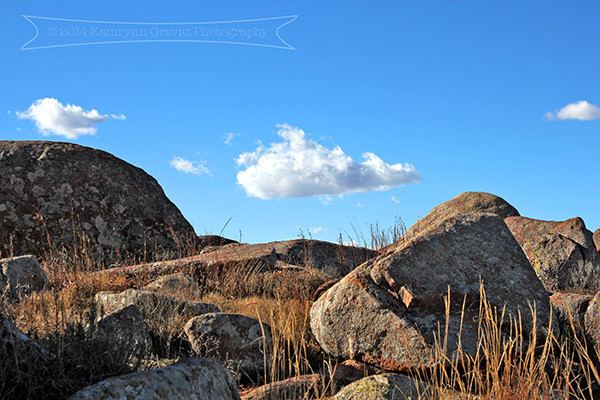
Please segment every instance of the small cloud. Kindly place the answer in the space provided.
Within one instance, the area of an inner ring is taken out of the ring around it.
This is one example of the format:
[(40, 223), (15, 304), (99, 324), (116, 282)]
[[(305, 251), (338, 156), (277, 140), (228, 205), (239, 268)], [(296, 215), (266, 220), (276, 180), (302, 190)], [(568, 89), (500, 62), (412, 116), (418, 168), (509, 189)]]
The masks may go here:
[(240, 154), (237, 159), (237, 164), (246, 168), (237, 174), (237, 181), (245, 190), (249, 196), (264, 199), (287, 197), (322, 196), (340, 195), (353, 192), (385, 191), (401, 185), (420, 181), (419, 175), (414, 166), (410, 164), (388, 164), (375, 154), (369, 152), (363, 153), (363, 161), (359, 162), (355, 161), (338, 146), (330, 149), (313, 140), (306, 139), (304, 130), (284, 124), (279, 126), (278, 134), (284, 141), (277, 143), (273, 143), (267, 148), (261, 144), (255, 151)]
[(354, 205), (355, 208), (363, 208), (365, 206), (364, 203), (360, 202), (356, 202)]
[(313, 236), (317, 235), (325, 231), (325, 228), (320, 226), (315, 226), (317, 227), (312, 227), (308, 229), (309, 234)]
[(61, 136), (71, 139), (76, 139), (85, 135), (93, 135), (97, 133), (97, 124), (113, 119), (123, 120), (127, 117), (122, 114), (101, 114), (96, 109), (86, 110), (79, 106), (70, 104), (64, 105), (54, 98), (43, 98), (37, 100), (25, 111), (21, 112), (17, 111), (16, 114), (19, 119), (27, 119), (33, 121), (41, 133), (45, 135), (52, 135)]
[(324, 205), (330, 205), (333, 203), (334, 199), (334, 197), (329, 195), (322, 195), (324, 196), (319, 196), (319, 198), (320, 202)]
[(225, 133), (224, 144), (229, 145), (231, 145), (236, 136), (240, 136), (239, 135), (238, 133), (230, 132)]
[(211, 171), (207, 166), (205, 161), (199, 161), (201, 162), (187, 160), (181, 157), (176, 156), (170, 160), (169, 164), (175, 169), (180, 172), (188, 174), (201, 175), (211, 175)]
[(544, 115), (547, 120), (579, 120), (583, 121), (600, 120), (600, 107), (597, 106), (587, 101), (583, 100), (574, 103), (568, 104), (556, 112), (548, 112)]
[(400, 204), (400, 199), (397, 197), (393, 195), (390, 198), (392, 202), (396, 204)]

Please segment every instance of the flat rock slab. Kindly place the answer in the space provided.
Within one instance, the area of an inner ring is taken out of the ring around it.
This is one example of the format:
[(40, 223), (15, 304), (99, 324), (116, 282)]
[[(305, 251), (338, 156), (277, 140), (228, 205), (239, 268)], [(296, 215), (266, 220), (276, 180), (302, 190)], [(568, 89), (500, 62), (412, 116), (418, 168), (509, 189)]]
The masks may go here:
[(128, 399), (133, 400), (159, 399), (164, 400), (194, 399), (211, 400), (240, 400), (238, 388), (230, 373), (213, 359), (203, 358), (201, 359), (191, 359), (163, 368), (150, 370), (107, 379), (91, 386), (85, 388), (74, 394), (70, 399), (75, 400), (93, 399), (116, 400)]
[(21, 299), (34, 292), (40, 291), (47, 287), (49, 283), (46, 272), (42, 268), (35, 257), (30, 255), (24, 255), (24, 256), (0, 259), (0, 297), (3, 296), (10, 301), (16, 301)]
[(545, 221), (522, 217), (507, 217), (505, 221), (510, 230), (525, 252), (536, 272), (546, 289), (552, 291), (585, 290), (593, 292), (600, 289), (600, 258), (593, 242), (592, 234), (586, 227), (581, 218), (574, 218), (563, 221)]
[[(492, 306), (501, 309), (506, 305), (508, 314), (516, 317), (520, 311), (523, 316), (523, 327), (526, 332), (531, 328), (530, 304), (536, 308), (539, 328), (547, 326), (550, 312), (549, 296), (533, 270), (527, 258), (501, 218), (491, 214), (470, 214), (450, 213), (450, 217), (444, 219), (442, 214), (433, 218), (424, 217), (431, 222), (426, 226), (421, 225), (389, 254), (383, 255), (360, 266), (323, 294), (313, 305), (310, 313), (312, 331), (324, 351), (336, 357), (361, 360), (391, 371), (403, 371), (410, 368), (429, 366), (435, 363), (432, 352), (438, 328), (443, 332), (446, 321), (445, 300), (450, 302), (448, 353), (458, 350), (458, 335), (461, 331), (462, 350), (470, 354), (476, 350), (480, 295), (480, 282), (484, 283), (487, 300)], [(465, 304), (464, 321), (461, 328), (461, 308), (464, 300)]]

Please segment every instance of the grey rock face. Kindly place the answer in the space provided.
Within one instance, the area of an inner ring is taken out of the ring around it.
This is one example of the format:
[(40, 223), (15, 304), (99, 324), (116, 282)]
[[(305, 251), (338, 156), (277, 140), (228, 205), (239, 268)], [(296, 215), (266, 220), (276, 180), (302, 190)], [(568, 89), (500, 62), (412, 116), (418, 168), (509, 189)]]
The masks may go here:
[(94, 337), (109, 343), (114, 343), (116, 348), (120, 351), (127, 351), (129, 355), (128, 359), (131, 364), (136, 364), (144, 355), (152, 350), (152, 341), (147, 328), (142, 314), (136, 306), (131, 305), (102, 317), (95, 325)]
[(203, 314), (219, 311), (215, 305), (199, 302), (194, 302), (186, 301), (144, 290), (133, 289), (129, 289), (122, 292), (101, 292), (96, 294), (95, 299), (97, 306), (105, 313), (111, 313), (132, 305), (135, 305), (140, 311), (146, 320), (150, 320), (157, 317), (162, 317), (164, 313), (176, 313), (188, 319)]
[(388, 374), (390, 373), (370, 376), (357, 381), (343, 388), (332, 398), (335, 400), (414, 400), (422, 398), (427, 398), (427, 387), (423, 384), (407, 376), (398, 374)]
[(572, 334), (574, 330), (577, 335), (585, 333), (584, 324), (584, 317), (589, 304), (593, 296), (591, 295), (572, 293), (556, 292), (550, 297), (551, 303), (555, 310), (555, 315), (559, 325), (560, 329), (563, 334)]
[(552, 291), (561, 291), (573, 289), (596, 291), (600, 288), (600, 259), (593, 243), (592, 233), (586, 229), (584, 222), (581, 218), (574, 218), (564, 221), (544, 221), (521, 217), (509, 217), (504, 220), (523, 249), (546, 289)]
[(419, 236), (423, 231), (427, 231), (432, 226), (436, 226), (441, 220), (460, 215), (467, 214), (476, 214), (483, 213), (495, 215), (501, 218), (505, 218), (511, 216), (519, 216), (518, 210), (500, 197), (489, 193), (481, 192), (463, 192), (457, 196), (435, 207), (424, 217), (418, 221), (410, 228), (399, 242), (395, 243), (380, 251), (381, 254), (386, 254), (394, 251), (396, 247), (401, 246), (403, 242), (413, 237)]
[(210, 313), (193, 318), (186, 324), (184, 331), (194, 351), (199, 355), (215, 355), (224, 362), (231, 363), (251, 378), (255, 378), (265, 367), (265, 359), (269, 359), (268, 354), (264, 357), (272, 343), (270, 328), (267, 324), (262, 324), (257, 320), (242, 315), (222, 313)]
[(183, 361), (165, 368), (155, 369), (107, 379), (96, 384), (83, 389), (72, 396), (71, 400), (99, 399), (110, 400), (128, 399), (133, 400), (159, 399), (164, 400), (194, 399), (201, 400), (240, 400), (238, 388), (230, 374), (227, 370), (212, 359), (202, 358)]
[(587, 336), (590, 340), (596, 351), (596, 353), (600, 355), (600, 291), (590, 301), (584, 318), (585, 330)]
[(10, 249), (10, 244), (14, 245), (14, 253), (40, 255), (52, 248), (59, 249), (64, 246), (68, 250), (81, 247), (84, 241), (89, 244), (95, 256), (102, 257), (108, 262), (127, 256), (136, 258), (151, 257), (155, 252), (176, 251), (178, 243), (197, 242), (194, 230), (177, 208), (166, 196), (156, 180), (140, 169), (103, 151), (68, 143), (37, 141), (0, 141), (0, 238), (0, 248), (5, 255)]
[(509, 314), (516, 317), (518, 310), (523, 314), (523, 327), (525, 331), (531, 330), (529, 304), (536, 306), (539, 327), (547, 326), (550, 308), (548, 294), (535, 274), (525, 255), (500, 217), (488, 214), (470, 214), (450, 213), (450, 217), (444, 218), (442, 214), (424, 219), (430, 221), (429, 225), (420, 227), (398, 244), (394, 251), (370, 261), (357, 268), (321, 296), (311, 307), (311, 329), (324, 351), (336, 357), (359, 359), (387, 370), (402, 371), (412, 367), (428, 366), (433, 363), (432, 350), (438, 326), (445, 327), (445, 300), (450, 289), (450, 313), (448, 347), (450, 353), (457, 351), (462, 302), (466, 301), (464, 321), (462, 328), (462, 350), (471, 354), (475, 353), (477, 338), (477, 319), (479, 314), (480, 282), (484, 283), (488, 303), (500, 309), (505, 305)]
[(39, 291), (43, 289), (49, 284), (47, 276), (45, 272), (39, 264), (34, 256), (27, 255), (24, 256), (0, 259), (0, 295), (10, 300), (18, 300), (33, 292)]

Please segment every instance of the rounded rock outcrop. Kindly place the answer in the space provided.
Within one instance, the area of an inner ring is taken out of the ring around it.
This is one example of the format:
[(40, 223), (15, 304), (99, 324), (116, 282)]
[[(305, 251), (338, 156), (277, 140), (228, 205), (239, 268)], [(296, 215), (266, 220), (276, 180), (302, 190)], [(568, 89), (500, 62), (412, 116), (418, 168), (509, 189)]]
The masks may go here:
[(192, 227), (177, 208), (167, 197), (155, 179), (142, 170), (104, 151), (69, 143), (38, 141), (0, 141), (0, 247), (1, 253), (29, 254), (42, 255), (51, 250), (88, 250), (97, 258), (110, 262), (124, 258), (135, 259), (152, 258), (154, 254), (176, 251), (181, 244), (196, 243), (197, 238)]

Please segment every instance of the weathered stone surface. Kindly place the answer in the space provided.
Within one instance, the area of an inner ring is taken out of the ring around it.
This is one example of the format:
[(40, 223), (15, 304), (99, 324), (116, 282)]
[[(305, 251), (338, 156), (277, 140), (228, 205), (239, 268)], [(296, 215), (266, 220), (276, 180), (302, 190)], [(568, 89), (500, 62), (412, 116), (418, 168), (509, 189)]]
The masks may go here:
[(39, 264), (34, 256), (26, 255), (24, 256), (0, 259), (0, 296), (10, 300), (18, 300), (33, 292), (39, 291), (43, 289), (49, 284), (47, 276), (45, 272)]
[(152, 291), (164, 294), (171, 294), (176, 298), (178, 294), (185, 293), (198, 293), (199, 289), (198, 285), (192, 281), (192, 279), (183, 273), (177, 273), (175, 274), (165, 275), (153, 281), (144, 287), (145, 290)]
[(110, 400), (120, 400), (124, 399), (137, 400), (153, 399), (176, 400), (180, 399), (225, 400), (240, 400), (238, 388), (230, 373), (213, 359), (203, 358), (186, 360), (165, 368), (150, 370), (107, 379), (81, 390), (72, 396), (71, 400), (99, 399)]
[(266, 270), (272, 270), (282, 263), (294, 266), (315, 268), (335, 277), (341, 277), (345, 275), (358, 265), (371, 258), (376, 256), (377, 252), (364, 248), (345, 246), (328, 242), (313, 240), (298, 239), (294, 240), (254, 244), (249, 244), (226, 246), (201, 255), (202, 260), (209, 265), (253, 265), (255, 269)]
[(111, 313), (101, 318), (94, 327), (94, 337), (108, 343), (114, 343), (116, 348), (120, 351), (127, 351), (129, 355), (129, 362), (136, 365), (141, 359), (145, 355), (152, 350), (152, 340), (150, 336), (142, 314), (136, 306), (131, 305)]
[(0, 238), (0, 249), (6, 254), (12, 242), (15, 253), (42, 255), (50, 249), (49, 240), (53, 248), (59, 249), (63, 246), (68, 249), (81, 248), (83, 238), (96, 256), (101, 256), (108, 262), (127, 256), (136, 258), (151, 257), (155, 252), (176, 251), (179, 244), (195, 243), (197, 239), (193, 229), (177, 208), (166, 196), (156, 180), (140, 169), (103, 151), (68, 143), (37, 141), (0, 141)]
[(593, 296), (584, 294), (560, 292), (555, 292), (550, 298), (553, 307), (555, 311), (555, 315), (562, 333), (567, 334), (573, 334), (573, 328), (578, 335), (585, 333), (584, 332), (584, 317), (590, 301)]
[(445, 301), (449, 289), (451, 306), (450, 313), (448, 347), (450, 353), (457, 350), (462, 302), (466, 300), (464, 323), (462, 329), (462, 350), (471, 354), (475, 352), (477, 337), (477, 318), (479, 313), (480, 281), (484, 282), (487, 300), (492, 306), (501, 308), (506, 305), (509, 315), (516, 316), (518, 311), (522, 312), (525, 332), (531, 328), (529, 305), (536, 305), (538, 328), (548, 324), (550, 306), (548, 296), (520, 247), (500, 217), (488, 214), (461, 214), (452, 213), (450, 217), (424, 217), (431, 225), (419, 227), (418, 232), (398, 244), (394, 252), (374, 259), (357, 268), (321, 296), (311, 307), (311, 329), (324, 351), (336, 357), (356, 358), (389, 370), (401, 371), (413, 367), (429, 366), (434, 362), (431, 352), (438, 326), (445, 327)]
[(233, 270), (238, 270), (256, 273), (280, 271), (295, 269), (300, 272), (304, 270), (313, 270), (322, 271), (329, 276), (328, 281), (332, 276), (340, 278), (360, 264), (376, 256), (377, 252), (369, 249), (313, 240), (295, 240), (254, 244), (233, 244), (215, 248), (208, 252), (193, 256), (174, 260), (147, 263), (124, 267), (119, 267), (98, 271), (97, 274), (131, 277), (142, 277), (146, 279), (155, 279), (164, 275), (182, 272), (204, 275), (223, 275)]
[(250, 378), (254, 378), (265, 369), (265, 358), (269, 359), (268, 352), (272, 344), (271, 331), (269, 325), (261, 324), (258, 320), (241, 315), (224, 313), (210, 313), (193, 318), (186, 324), (184, 331), (194, 351), (199, 355), (213, 355), (223, 362), (232, 363)]
[(600, 251), (600, 228), (596, 230), (593, 235), (593, 240), (596, 248), (599, 253)]
[(600, 292), (598, 292), (592, 299), (589, 303), (585, 316), (584, 322), (585, 326), (585, 331), (592, 344), (596, 350), (597, 355), (600, 356)]
[(341, 389), (333, 398), (335, 400), (414, 400), (422, 398), (427, 398), (428, 393), (426, 385), (418, 382), (413, 378), (403, 375), (389, 373), (370, 376), (357, 381)]
[(144, 290), (133, 289), (129, 289), (122, 292), (101, 292), (96, 294), (95, 301), (101, 312), (107, 313), (111, 313), (132, 305), (135, 305), (141, 312), (145, 320), (151, 320), (154, 318), (163, 318), (165, 313), (175, 313), (189, 319), (202, 314), (219, 311), (215, 305), (199, 302), (186, 301), (167, 296)]
[(321, 376), (317, 374), (299, 376), (261, 386), (246, 393), (241, 396), (242, 400), (257, 400), (310, 399), (316, 397), (316, 389), (321, 381)]
[(595, 248), (591, 232), (587, 230), (582, 218), (574, 218), (564, 221), (545, 221), (522, 217), (509, 217), (504, 220), (525, 252), (536, 272), (547, 290), (554, 291), (562, 291), (572, 289), (582, 289), (594, 291), (600, 289), (600, 259)]
[(430, 212), (411, 227), (399, 241), (379, 251), (384, 255), (393, 252), (396, 248), (412, 238), (420, 235), (432, 226), (437, 226), (441, 220), (460, 215), (467, 214), (477, 214), (481, 213), (492, 214), (502, 218), (513, 216), (519, 216), (519, 212), (511, 205), (499, 196), (484, 192), (463, 192), (457, 196), (433, 208)]

